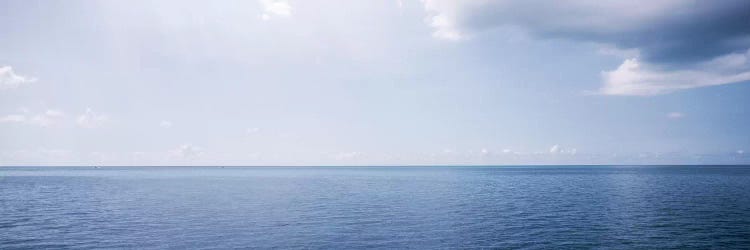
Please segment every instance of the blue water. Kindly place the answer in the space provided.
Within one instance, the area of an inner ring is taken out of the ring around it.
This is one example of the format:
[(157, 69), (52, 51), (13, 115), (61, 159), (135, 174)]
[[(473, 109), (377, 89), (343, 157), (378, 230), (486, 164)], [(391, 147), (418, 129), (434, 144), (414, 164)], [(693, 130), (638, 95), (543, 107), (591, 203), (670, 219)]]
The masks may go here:
[(201, 168), (166, 167), (150, 168), (45, 168), (11, 167), (0, 168), (0, 249), (33, 248), (171, 248), (175, 249), (248, 248), (418, 248), (423, 249), (446, 248), (651, 248), (750, 248), (750, 166), (525, 166), (521, 167), (399, 167)]

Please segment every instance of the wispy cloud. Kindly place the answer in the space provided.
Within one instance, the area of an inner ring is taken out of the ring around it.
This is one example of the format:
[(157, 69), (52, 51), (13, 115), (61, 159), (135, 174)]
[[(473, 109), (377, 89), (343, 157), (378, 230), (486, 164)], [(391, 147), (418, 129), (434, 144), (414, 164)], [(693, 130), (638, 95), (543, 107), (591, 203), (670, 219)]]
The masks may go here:
[(0, 123), (22, 123), (26, 121), (27, 120), (25, 115), (17, 114), (10, 114), (12, 115), (8, 115), (1, 117), (0, 118)]
[(164, 120), (159, 123), (159, 127), (167, 129), (172, 127), (173, 125), (173, 123), (169, 121)]
[(288, 1), (284, 0), (260, 0), (259, 2), (263, 11), (261, 15), (261, 20), (268, 20), (274, 17), (288, 17), (292, 14), (291, 10), (291, 6)]
[(694, 69), (672, 70), (661, 70), (656, 66), (642, 63), (637, 59), (627, 59), (617, 69), (610, 71), (602, 72), (603, 85), (599, 92), (600, 94), (607, 95), (638, 96), (650, 96), (670, 93), (679, 90), (736, 83), (750, 80), (750, 65), (746, 65), (745, 61), (742, 61), (742, 67), (738, 70), (723, 70), (726, 68), (718, 68), (706, 66), (718, 62), (716, 60), (704, 63)]
[(84, 114), (78, 116), (76, 122), (80, 127), (87, 128), (96, 128), (101, 126), (110, 120), (107, 115), (96, 113), (90, 108), (87, 108)]
[(56, 110), (47, 110), (47, 111), (41, 114), (36, 115), (29, 121), (33, 124), (44, 127), (48, 127), (56, 125), (60, 123), (65, 118), (65, 114), (63, 112)]
[(22, 85), (36, 81), (37, 79), (33, 77), (24, 76), (16, 74), (11, 66), (2, 66), (0, 69), (0, 90), (9, 89), (13, 89), (17, 88)]
[(679, 112), (671, 112), (667, 114), (667, 118), (674, 119), (679, 119), (684, 117), (685, 115), (683, 113)]
[(559, 145), (554, 145), (549, 149), (549, 153), (552, 154), (566, 154), (573, 155), (577, 154), (577, 151), (579, 151), (575, 148), (564, 148)]
[(183, 144), (174, 149), (169, 152), (170, 158), (178, 160), (192, 160), (197, 158), (203, 155), (204, 153), (202, 148), (188, 143), (187, 144)]
[(57, 110), (51, 109), (44, 112), (36, 114), (28, 114), (28, 111), (21, 114), (11, 114), (1, 117), (0, 118), (0, 123), (12, 123), (34, 125), (42, 127), (50, 127), (55, 126), (61, 124), (65, 120), (66, 116), (63, 112)]
[(260, 128), (254, 127), (250, 127), (252, 128), (247, 128), (245, 132), (246, 134), (250, 135), (258, 133), (260, 130)]
[(558, 145), (553, 145), (549, 150), (549, 152), (555, 154), (553, 153), (558, 153), (560, 150), (560, 146)]

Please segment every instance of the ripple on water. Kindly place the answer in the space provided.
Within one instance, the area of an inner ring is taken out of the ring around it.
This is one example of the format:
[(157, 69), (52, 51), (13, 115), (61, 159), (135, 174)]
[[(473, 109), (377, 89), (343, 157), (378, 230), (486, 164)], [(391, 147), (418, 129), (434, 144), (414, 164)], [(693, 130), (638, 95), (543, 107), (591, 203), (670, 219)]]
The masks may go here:
[(89, 169), (83, 168), (0, 168), (0, 245), (0, 249), (19, 248), (233, 248), (250, 246), (264, 248), (445, 248), (462, 247), (539, 248), (750, 248), (750, 167), (713, 166), (651, 167), (571, 167), (432, 167), (410, 168), (142, 168)]

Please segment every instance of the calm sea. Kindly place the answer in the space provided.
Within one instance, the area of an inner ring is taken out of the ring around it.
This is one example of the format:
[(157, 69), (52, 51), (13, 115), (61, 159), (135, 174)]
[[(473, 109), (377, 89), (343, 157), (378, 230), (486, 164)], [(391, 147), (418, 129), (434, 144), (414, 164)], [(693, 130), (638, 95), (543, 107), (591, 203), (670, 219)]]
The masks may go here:
[(700, 248), (750, 248), (750, 166), (520, 166), (516, 167), (308, 167), (290, 168), (268, 167), (198, 167), (58, 168), (0, 167), (0, 249), (51, 248), (133, 248), (138, 249), (291, 248), (338, 249), (367, 248), (550, 248), (677, 249)]

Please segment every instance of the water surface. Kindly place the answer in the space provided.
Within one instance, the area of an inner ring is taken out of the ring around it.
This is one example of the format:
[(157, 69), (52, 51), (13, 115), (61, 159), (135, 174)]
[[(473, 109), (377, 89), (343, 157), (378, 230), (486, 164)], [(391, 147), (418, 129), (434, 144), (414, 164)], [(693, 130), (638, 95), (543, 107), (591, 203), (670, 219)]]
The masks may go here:
[(480, 248), (484, 247), (519, 248), (750, 248), (750, 166), (520, 166), (516, 167), (316, 167), (283, 168), (233, 167), (227, 168), (199, 167), (56, 168), (0, 167), (0, 249), (33, 248), (192, 248)]

